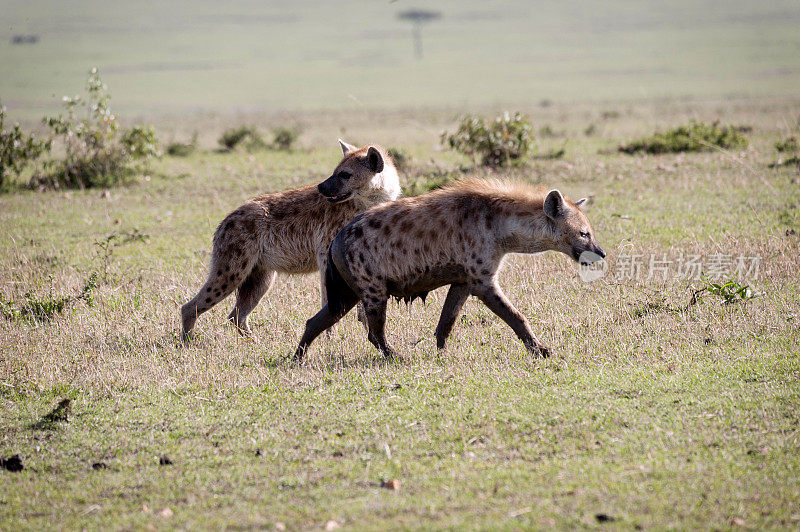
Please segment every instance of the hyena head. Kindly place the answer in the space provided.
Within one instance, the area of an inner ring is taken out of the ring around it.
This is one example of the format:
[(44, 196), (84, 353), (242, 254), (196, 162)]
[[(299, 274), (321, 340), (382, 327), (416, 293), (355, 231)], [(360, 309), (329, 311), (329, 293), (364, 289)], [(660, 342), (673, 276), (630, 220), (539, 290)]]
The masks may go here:
[(400, 186), (397, 171), (391, 159), (381, 147), (374, 145), (357, 148), (339, 139), (339, 143), (343, 153), (343, 158), (330, 177), (318, 185), (318, 190), (329, 202), (336, 203), (352, 200), (370, 206), (386, 201), (395, 200), (400, 194)]
[(574, 203), (565, 198), (558, 190), (551, 190), (547, 195), (543, 204), (544, 213), (551, 222), (552, 238), (554, 250), (563, 252), (577, 261), (594, 262), (597, 258), (580, 257), (585, 252), (590, 252), (602, 258), (606, 256), (605, 252), (596, 242), (593, 231), (588, 219), (580, 208), (586, 201), (586, 197)]

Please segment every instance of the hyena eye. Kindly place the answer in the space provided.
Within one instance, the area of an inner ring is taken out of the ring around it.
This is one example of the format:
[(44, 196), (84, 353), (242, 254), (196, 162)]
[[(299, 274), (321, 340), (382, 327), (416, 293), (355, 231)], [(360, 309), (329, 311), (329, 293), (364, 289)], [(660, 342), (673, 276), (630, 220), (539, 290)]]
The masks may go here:
[(591, 235), (587, 232), (583, 231), (580, 232), (580, 237), (585, 238), (589, 238), (590, 236)]
[(352, 176), (352, 174), (348, 172), (341, 172), (339, 175), (340, 178), (344, 180), (347, 180), (351, 178)]

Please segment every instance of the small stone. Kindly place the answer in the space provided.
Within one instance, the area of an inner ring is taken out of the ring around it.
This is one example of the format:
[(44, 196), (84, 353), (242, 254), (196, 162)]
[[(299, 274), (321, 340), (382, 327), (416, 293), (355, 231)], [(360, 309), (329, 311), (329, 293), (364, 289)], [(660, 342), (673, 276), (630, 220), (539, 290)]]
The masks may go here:
[(391, 490), (395, 490), (395, 491), (400, 489), (401, 485), (400, 481), (397, 479), (391, 479), (393, 480), (386, 481), (382, 481), (381, 483), (381, 487)]
[(11, 472), (18, 472), (23, 470), (24, 466), (20, 457), (18, 454), (16, 454), (8, 458), (0, 458), (0, 468), (5, 469)]
[(616, 521), (616, 518), (610, 515), (603, 513), (597, 513), (599, 514), (595, 514), (595, 518), (599, 524), (600, 523), (612, 522)]
[(158, 512), (159, 516), (167, 518), (172, 516), (173, 512), (170, 508), (166, 507), (162, 509)]
[(325, 530), (328, 531), (335, 530), (341, 527), (339, 523), (334, 520), (329, 520), (325, 525)]

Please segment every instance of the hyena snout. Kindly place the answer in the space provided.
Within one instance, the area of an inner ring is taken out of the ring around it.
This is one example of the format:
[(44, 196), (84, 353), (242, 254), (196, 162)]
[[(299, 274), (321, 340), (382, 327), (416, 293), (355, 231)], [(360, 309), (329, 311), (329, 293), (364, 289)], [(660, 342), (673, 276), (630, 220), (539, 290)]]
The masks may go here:
[(330, 202), (336, 203), (346, 200), (351, 196), (352, 192), (349, 187), (345, 187), (342, 179), (334, 175), (333, 175), (318, 185), (318, 191)]
[(581, 263), (592, 263), (597, 261), (606, 257), (606, 253), (597, 243), (593, 242), (584, 247), (580, 246), (573, 246), (572, 253), (573, 259)]

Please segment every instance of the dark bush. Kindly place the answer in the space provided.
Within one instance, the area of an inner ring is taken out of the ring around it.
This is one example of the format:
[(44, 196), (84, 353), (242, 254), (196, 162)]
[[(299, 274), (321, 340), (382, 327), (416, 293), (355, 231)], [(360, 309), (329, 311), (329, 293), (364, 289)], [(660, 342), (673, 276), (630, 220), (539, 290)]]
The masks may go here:
[(219, 145), (227, 151), (232, 151), (238, 146), (244, 143), (245, 145), (252, 146), (256, 144), (260, 145), (264, 145), (262, 138), (255, 127), (247, 126), (240, 126), (238, 127), (226, 129), (222, 134), (218, 140)]
[(775, 148), (777, 152), (791, 154), (800, 152), (800, 145), (796, 136), (791, 136), (780, 140), (775, 143)]
[(715, 147), (727, 149), (741, 149), (747, 147), (748, 141), (738, 127), (721, 125), (717, 122), (710, 124), (703, 122), (692, 121), (689, 125), (677, 127), (664, 133), (656, 133), (652, 136), (632, 141), (621, 145), (619, 151), (630, 154), (639, 153), (660, 154), (669, 153), (707, 151), (713, 150)]
[(192, 137), (191, 141), (189, 143), (173, 142), (169, 143), (166, 148), (166, 153), (171, 156), (176, 157), (186, 157), (194, 153), (197, 147), (197, 142), (198, 134), (195, 132)]
[(496, 167), (524, 164), (529, 159), (533, 145), (533, 129), (526, 117), (518, 112), (512, 115), (506, 112), (488, 123), (482, 118), (468, 115), (462, 119), (456, 132), (452, 134), (442, 133), (441, 141), (456, 151), (469, 156), (475, 161), (476, 157), (480, 159), (482, 165)]
[(273, 148), (277, 150), (290, 151), (300, 134), (300, 130), (295, 128), (280, 127), (273, 130)]

